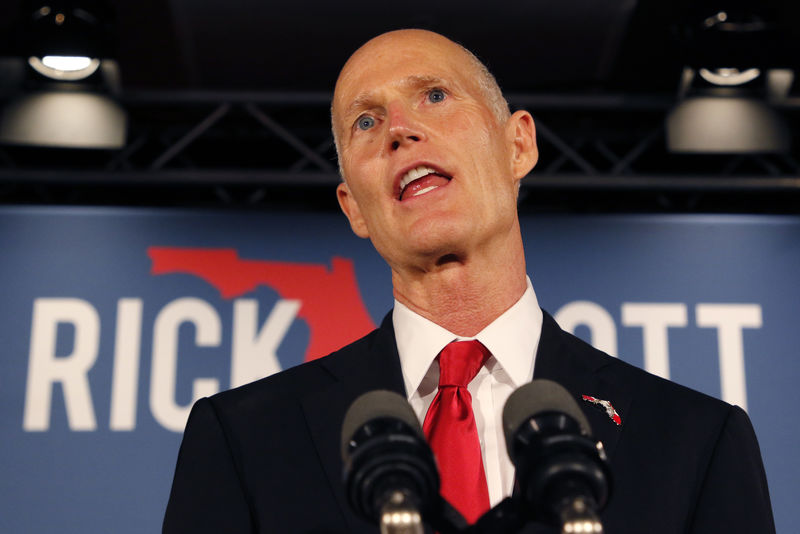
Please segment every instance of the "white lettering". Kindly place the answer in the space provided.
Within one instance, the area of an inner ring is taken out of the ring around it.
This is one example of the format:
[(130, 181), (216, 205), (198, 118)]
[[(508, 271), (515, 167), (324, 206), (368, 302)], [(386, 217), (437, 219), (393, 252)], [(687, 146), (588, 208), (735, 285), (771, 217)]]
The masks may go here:
[(702, 328), (717, 328), (718, 340), (722, 399), (727, 402), (738, 405), (743, 409), (747, 410), (747, 401), (742, 328), (762, 328), (762, 310), (759, 304), (697, 304), (696, 309), (697, 325)]
[(622, 303), (622, 322), (623, 326), (641, 327), (643, 331), (644, 366), (647, 371), (667, 379), (670, 379), (668, 332), (668, 327), (686, 327), (688, 322), (686, 305), (678, 303)]
[(565, 305), (553, 316), (557, 322), (564, 330), (574, 333), (578, 326), (585, 325), (590, 329), (590, 343), (596, 348), (613, 356), (617, 356), (617, 339), (616, 328), (613, 318), (604, 308), (595, 303), (588, 301), (575, 301)]
[(156, 420), (167, 429), (178, 432), (183, 431), (193, 402), (203, 397), (212, 395), (219, 391), (219, 380), (211, 378), (194, 379), (192, 401), (188, 406), (181, 406), (175, 403), (178, 344), (178, 333), (180, 325), (187, 322), (195, 325), (195, 343), (201, 347), (219, 346), (221, 338), (221, 326), (219, 316), (213, 307), (205, 301), (195, 298), (181, 298), (171, 302), (161, 310), (155, 320), (153, 340), (153, 350), (150, 401), (151, 410)]
[[(86, 301), (72, 298), (39, 298), (34, 301), (30, 351), (23, 424), (25, 431), (44, 431), (49, 430), (52, 400), (53, 383), (61, 382), (69, 427), (77, 431), (92, 431), (97, 427), (87, 374), (97, 359), (100, 334), (100, 319), (94, 307)], [(72, 324), (74, 328), (74, 345), (70, 354), (61, 358), (56, 355), (58, 325), (62, 323)]]
[(258, 312), (258, 301), (251, 299), (238, 299), (234, 302), (231, 374), (231, 387), (237, 387), (280, 371), (281, 367), (277, 355), (277, 350), (301, 307), (301, 300), (279, 300), (268, 316), (261, 330), (257, 332)]
[(126, 298), (118, 300), (117, 311), (114, 362), (112, 381), (112, 391), (110, 417), (110, 429), (114, 431), (131, 431), (135, 429), (136, 419), (137, 394), (139, 379), (141, 333), (142, 311), (142, 299)]

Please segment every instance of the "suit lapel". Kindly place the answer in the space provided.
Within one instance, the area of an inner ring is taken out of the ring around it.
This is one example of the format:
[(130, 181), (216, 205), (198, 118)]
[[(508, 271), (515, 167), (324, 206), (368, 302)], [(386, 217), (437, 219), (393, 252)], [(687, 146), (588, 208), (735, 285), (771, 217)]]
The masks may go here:
[(361, 394), (378, 389), (387, 389), (405, 395), (404, 384), (391, 321), (390, 313), (370, 339), (361, 340), (361, 346), (349, 346), (346, 353), (321, 359), (320, 363), (335, 379), (329, 387), (310, 394), (301, 401), (311, 436), (336, 499), (351, 532), (363, 529), (366, 523), (356, 523), (345, 496), (343, 481), (343, 466), (340, 449), (342, 424), (344, 416), (351, 403)]
[[(390, 313), (384, 320), (380, 328), (368, 339), (362, 340), (360, 346), (347, 348), (347, 354), (338, 354), (328, 359), (324, 358), (319, 362), (333, 377), (331, 386), (310, 394), (301, 400), (311, 437), (317, 450), (323, 467), (349, 531), (358, 532), (368, 525), (357, 519), (351, 511), (344, 492), (342, 463), (340, 449), (342, 421), (347, 408), (359, 395), (375, 389), (387, 389), (405, 395), (404, 386)], [(623, 384), (615, 384), (604, 379), (602, 369), (609, 362), (595, 354), (595, 350), (572, 340), (570, 335), (562, 331), (552, 318), (545, 312), (534, 372), (534, 378), (546, 378), (558, 382), (572, 394), (587, 417), (595, 439), (603, 442), (607, 455), (611, 461), (631, 403), (631, 396)], [(610, 401), (622, 416), (622, 426), (617, 426), (602, 409), (582, 400), (583, 394)]]
[[(610, 383), (603, 378), (602, 368), (607, 365), (607, 361), (596, 354), (594, 349), (575, 342), (566, 343), (567, 333), (563, 332), (553, 319), (545, 311), (541, 336), (534, 369), (534, 378), (545, 378), (558, 382), (570, 392), (588, 419), (594, 439), (601, 441), (610, 461), (625, 423), (625, 417), (630, 408), (631, 396), (627, 388), (622, 385)], [(622, 425), (618, 426), (603, 408), (582, 399), (583, 394), (610, 401), (622, 418)]]

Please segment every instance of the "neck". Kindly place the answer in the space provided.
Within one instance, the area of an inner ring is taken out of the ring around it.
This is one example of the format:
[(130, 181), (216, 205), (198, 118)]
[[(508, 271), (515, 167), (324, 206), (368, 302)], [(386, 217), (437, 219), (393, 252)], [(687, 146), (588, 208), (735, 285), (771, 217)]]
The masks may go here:
[(421, 267), (392, 271), (395, 298), (415, 312), (459, 336), (471, 337), (478, 333), (518, 301), (526, 289), (525, 259), (520, 239), (504, 250), (484, 250), (482, 254), (464, 255), (455, 254), (443, 256)]

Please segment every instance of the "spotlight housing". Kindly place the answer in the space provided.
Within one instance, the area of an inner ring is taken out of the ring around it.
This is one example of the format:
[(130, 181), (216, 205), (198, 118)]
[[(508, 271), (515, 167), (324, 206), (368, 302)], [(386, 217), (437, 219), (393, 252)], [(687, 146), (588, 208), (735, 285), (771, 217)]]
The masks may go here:
[(690, 14), (682, 33), (686, 52), (684, 69), (679, 85), (676, 104), (665, 119), (667, 146), (672, 153), (703, 154), (752, 154), (789, 152), (791, 145), (790, 129), (779, 111), (795, 75), (782, 64), (787, 59), (780, 53), (778, 24), (770, 14), (757, 6), (748, 4), (708, 13), (708, 6), (697, 6)]
[(17, 61), (23, 74), (0, 110), (0, 144), (7, 145), (109, 150), (124, 147), (126, 140), (127, 121), (125, 111), (116, 100), (119, 90), (119, 73), (112, 44), (114, 16), (109, 0), (45, 0), (23, 0), (17, 39)]
[(43, 6), (41, 1), (29, 3), (30, 10), (25, 22), (22, 52), (28, 63), (36, 72), (47, 78), (62, 81), (75, 81), (88, 78), (96, 72), (102, 59), (112, 57), (111, 48), (111, 25), (112, 15), (107, 4), (101, 0), (54, 0)]
[(669, 114), (666, 120), (668, 149), (675, 153), (742, 154), (787, 152), (790, 148), (791, 140), (789, 129), (780, 115), (763, 100), (741, 96), (698, 96), (689, 96), (677, 105)]
[(96, 58), (91, 58), (84, 56), (47, 56), (40, 58), (33, 56), (28, 59), (28, 63), (36, 72), (54, 80), (67, 81), (77, 81), (87, 78), (96, 72), (100, 65), (100, 60)]
[(702, 79), (711, 84), (719, 86), (738, 86), (746, 84), (753, 81), (761, 75), (761, 70), (757, 68), (752, 68), (741, 70), (737, 68), (715, 68), (717, 69), (699, 68), (698, 73)]
[(0, 118), (0, 143), (9, 145), (51, 147), (82, 149), (119, 149), (125, 145), (127, 122), (125, 111), (111, 98), (105, 95), (81, 91), (43, 91), (24, 95), (7, 104)]

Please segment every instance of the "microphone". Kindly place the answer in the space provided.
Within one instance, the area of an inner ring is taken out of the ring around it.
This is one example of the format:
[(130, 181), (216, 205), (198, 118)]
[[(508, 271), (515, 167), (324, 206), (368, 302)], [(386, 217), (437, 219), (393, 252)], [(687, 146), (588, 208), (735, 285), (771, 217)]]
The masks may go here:
[(425, 514), (438, 506), (440, 481), (435, 461), (416, 416), (406, 399), (395, 392), (376, 390), (362, 395), (353, 402), (346, 413), (342, 427), (341, 451), (344, 464), (345, 490), (350, 504), (357, 514), (374, 523), (380, 524), (381, 534), (423, 534), (421, 514)]
[(602, 443), (593, 441), (588, 421), (568, 391), (554, 381), (537, 379), (519, 388), (508, 398), (503, 411), (503, 426), (508, 453), (516, 469), (516, 476), (523, 503), (531, 509), (534, 518), (559, 526), (564, 534), (573, 532), (602, 533), (603, 529), (598, 513), (606, 505), (610, 492), (611, 475)]

